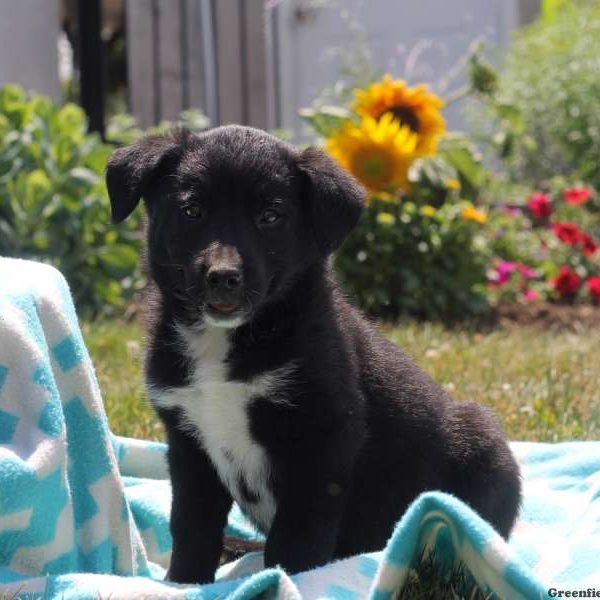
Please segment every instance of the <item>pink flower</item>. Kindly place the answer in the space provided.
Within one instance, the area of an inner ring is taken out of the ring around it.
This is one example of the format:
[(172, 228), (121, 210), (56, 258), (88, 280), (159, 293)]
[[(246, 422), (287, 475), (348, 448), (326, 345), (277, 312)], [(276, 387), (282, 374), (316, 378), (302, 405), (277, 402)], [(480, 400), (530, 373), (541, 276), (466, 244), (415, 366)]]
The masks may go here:
[(500, 285), (506, 283), (510, 279), (510, 275), (517, 269), (517, 263), (510, 261), (500, 261), (497, 266), (496, 270), (498, 277), (496, 282)]
[(517, 263), (517, 269), (525, 278), (529, 279), (533, 279), (538, 277), (538, 272), (533, 269), (527, 265), (526, 265), (522, 263)]
[(534, 301), (538, 299), (539, 295), (537, 291), (530, 289), (526, 289), (523, 294), (524, 298), (529, 301)]
[(513, 273), (519, 273), (526, 279), (536, 279), (539, 275), (534, 269), (523, 263), (513, 261), (499, 260), (496, 262), (493, 274), (490, 278), (490, 283), (497, 285), (503, 285), (509, 281)]

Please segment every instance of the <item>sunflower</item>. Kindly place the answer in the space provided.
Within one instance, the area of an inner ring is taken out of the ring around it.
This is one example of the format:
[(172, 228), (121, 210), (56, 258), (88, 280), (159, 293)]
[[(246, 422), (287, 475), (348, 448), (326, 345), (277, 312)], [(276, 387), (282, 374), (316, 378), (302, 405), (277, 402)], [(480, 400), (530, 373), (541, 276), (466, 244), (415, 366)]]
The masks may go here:
[(368, 116), (364, 117), (358, 125), (348, 120), (326, 143), (326, 149), (339, 163), (353, 174), (367, 189), (372, 194), (377, 194), (393, 192), (399, 188), (408, 190), (407, 170), (415, 156), (417, 135), (390, 114), (385, 114), (378, 120)]
[(369, 116), (377, 120), (381, 119), (384, 115), (390, 115), (404, 125), (409, 127), (412, 132), (417, 135), (416, 153), (420, 155), (430, 155), (436, 152), (439, 137), (446, 131), (446, 125), (440, 111), (444, 104), (442, 99), (430, 92), (425, 85), (410, 87), (402, 80), (395, 80), (388, 74), (379, 82), (374, 83), (364, 89), (355, 90), (355, 101), (353, 107), (354, 111), (361, 117)]

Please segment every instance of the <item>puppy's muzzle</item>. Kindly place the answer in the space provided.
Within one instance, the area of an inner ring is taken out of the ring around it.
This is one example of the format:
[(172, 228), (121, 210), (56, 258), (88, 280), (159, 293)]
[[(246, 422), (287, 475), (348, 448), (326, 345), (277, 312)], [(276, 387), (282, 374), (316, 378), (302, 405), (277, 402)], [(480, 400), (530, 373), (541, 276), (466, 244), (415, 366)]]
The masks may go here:
[(242, 284), (242, 275), (238, 269), (210, 269), (207, 274), (207, 287), (210, 291), (218, 294), (235, 292)]
[(239, 308), (243, 283), (243, 277), (239, 268), (217, 268), (213, 267), (208, 270), (206, 274), (206, 283), (208, 306), (213, 310), (219, 313), (224, 314), (232, 313)]

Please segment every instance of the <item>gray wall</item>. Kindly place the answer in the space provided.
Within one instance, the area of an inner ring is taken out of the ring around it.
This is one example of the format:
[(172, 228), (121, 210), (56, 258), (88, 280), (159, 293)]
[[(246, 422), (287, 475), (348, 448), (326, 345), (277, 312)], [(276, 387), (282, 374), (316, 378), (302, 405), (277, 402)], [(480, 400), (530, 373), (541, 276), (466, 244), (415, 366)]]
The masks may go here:
[(57, 100), (62, 97), (58, 72), (58, 55), (57, 44), (59, 29), (59, 0), (0, 0), (0, 41), (2, 45), (0, 53), (0, 86), (9, 83), (18, 83), (27, 89), (48, 95)]
[[(299, 109), (310, 105), (322, 89), (339, 79), (341, 60), (338, 51), (350, 49), (356, 44), (358, 31), (368, 39), (375, 67), (412, 83), (425, 82), (444, 95), (460, 86), (464, 79), (458, 78), (444, 91), (440, 85), (468, 52), (470, 44), (477, 39), (482, 39), (492, 47), (502, 47), (510, 41), (511, 32), (534, 13), (539, 0), (283, 0), (278, 4), (277, 23), (277, 39), (280, 125), (294, 132), (295, 139), (306, 139), (306, 129), (298, 115)], [(466, 127), (459, 102), (444, 111), (451, 128)]]

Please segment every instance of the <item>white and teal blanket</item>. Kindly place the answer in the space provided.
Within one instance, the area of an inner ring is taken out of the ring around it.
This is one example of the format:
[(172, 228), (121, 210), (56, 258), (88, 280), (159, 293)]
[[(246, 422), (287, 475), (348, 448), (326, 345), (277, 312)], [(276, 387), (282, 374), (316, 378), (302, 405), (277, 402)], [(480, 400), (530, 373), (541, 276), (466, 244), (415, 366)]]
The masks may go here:
[[(426, 493), (416, 500), (398, 524), (386, 548), (291, 577), (279, 569), (261, 570), (261, 556), (255, 553), (221, 568), (217, 584), (205, 586), (177, 586), (160, 581), (169, 560), (171, 541), (168, 529), (170, 494), (162, 444), (119, 438), (110, 433), (91, 361), (85, 348), (67, 285), (58, 272), (48, 266), (0, 258), (0, 598), (133, 598), (248, 599), (266, 592), (269, 598), (391, 599), (406, 580), (410, 566), (424, 547), (436, 548), (436, 556), (448, 562), (460, 558), (482, 587), (502, 598), (546, 598), (548, 590), (596, 590), (600, 597), (600, 442), (550, 444), (516, 443), (512, 446), (523, 467), (525, 497), (520, 519), (509, 545), (461, 501), (441, 493)], [(257, 537), (236, 508), (231, 515), (228, 534), (243, 538)]]

